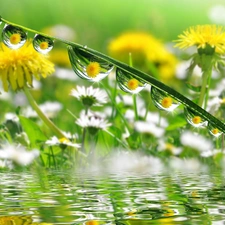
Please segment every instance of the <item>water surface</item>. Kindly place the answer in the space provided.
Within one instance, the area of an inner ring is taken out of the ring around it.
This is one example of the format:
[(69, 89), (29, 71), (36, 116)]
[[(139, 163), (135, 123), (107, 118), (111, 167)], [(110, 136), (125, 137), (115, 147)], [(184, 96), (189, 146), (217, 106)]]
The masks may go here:
[(41, 171), (23, 172), (0, 172), (0, 225), (31, 224), (47, 223), (52, 224), (114, 224), (123, 225), (128, 224), (132, 225), (151, 224), (188, 224), (192, 225), (197, 224), (225, 224), (225, 191), (223, 171), (218, 170), (193, 172), (194, 171), (163, 171), (159, 173), (131, 173), (99, 174), (84, 172), (39, 170)]

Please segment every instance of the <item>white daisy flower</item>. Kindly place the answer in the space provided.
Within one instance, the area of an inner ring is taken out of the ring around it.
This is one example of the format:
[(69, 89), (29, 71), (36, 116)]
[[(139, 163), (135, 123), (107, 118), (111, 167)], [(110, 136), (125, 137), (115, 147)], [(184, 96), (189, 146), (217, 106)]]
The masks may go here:
[(72, 81), (75, 81), (79, 79), (78, 76), (74, 76), (74, 71), (70, 69), (65, 68), (61, 68), (57, 67), (55, 71), (55, 76), (60, 79)]
[(87, 88), (83, 86), (77, 86), (76, 89), (72, 89), (70, 95), (76, 98), (83, 103), (84, 106), (89, 107), (94, 106), (100, 106), (106, 103), (107, 103), (107, 99), (108, 97), (106, 92), (105, 91), (98, 88), (94, 88), (91, 86)]
[(151, 134), (156, 137), (159, 138), (163, 136), (165, 131), (165, 129), (160, 127), (159, 127), (153, 123), (146, 121), (136, 121), (134, 124), (135, 130), (141, 133), (147, 133)]
[(112, 125), (106, 121), (104, 118), (96, 114), (90, 114), (88, 115), (82, 114), (81, 113), (80, 118), (77, 119), (76, 124), (84, 128), (88, 128), (88, 130), (92, 135), (96, 134), (98, 130), (104, 130), (108, 127)]
[(182, 152), (182, 148), (181, 147), (177, 147), (172, 144), (165, 141), (161, 139), (160, 138), (158, 145), (158, 151), (166, 151), (166, 150), (170, 152), (174, 155), (178, 155)]
[(16, 164), (24, 166), (31, 164), (34, 159), (39, 156), (39, 150), (33, 149), (35, 150), (28, 151), (23, 147), (22, 146), (6, 145), (1, 149), (0, 150), (0, 158), (2, 159), (11, 161)]
[(208, 139), (201, 135), (197, 134), (194, 133), (189, 131), (186, 131), (182, 133), (180, 138), (181, 142), (184, 146), (188, 146), (201, 152), (211, 150), (213, 147), (212, 142)]
[(50, 146), (68, 146), (76, 148), (80, 148), (81, 146), (80, 144), (71, 142), (69, 139), (64, 137), (64, 138), (59, 139), (55, 136), (54, 135), (51, 139), (46, 141), (45, 144), (49, 145)]

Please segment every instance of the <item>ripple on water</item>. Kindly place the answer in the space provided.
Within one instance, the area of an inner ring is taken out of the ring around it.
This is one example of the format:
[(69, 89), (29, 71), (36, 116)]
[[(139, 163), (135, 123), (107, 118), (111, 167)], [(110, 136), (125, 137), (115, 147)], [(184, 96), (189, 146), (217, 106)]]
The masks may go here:
[[(209, 220), (213, 225), (225, 221), (225, 187), (223, 181), (223, 174), (218, 172), (214, 173), (206, 173), (202, 172), (201, 174), (182, 172), (175, 173), (143, 174), (127, 174), (127, 176), (118, 174), (110, 174), (103, 176), (93, 176), (93, 174), (77, 173), (69, 171), (62, 172), (56, 171), (40, 172), (40, 173), (12, 172), (0, 173), (1, 178), (0, 183), (0, 224), (8, 224), (7, 221), (14, 221), (14, 224), (26, 224), (38, 223), (43, 222), (57, 224), (125, 224), (183, 224), (208, 224)], [(93, 221), (89, 223), (86, 221)]]

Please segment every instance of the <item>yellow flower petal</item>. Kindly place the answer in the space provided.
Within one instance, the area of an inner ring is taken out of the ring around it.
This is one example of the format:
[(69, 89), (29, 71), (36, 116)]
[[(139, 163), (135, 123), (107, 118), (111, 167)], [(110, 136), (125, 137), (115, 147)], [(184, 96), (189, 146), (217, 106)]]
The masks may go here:
[(176, 44), (175, 47), (178, 47), (182, 49), (185, 49), (192, 46), (197, 46), (197, 48), (202, 48), (204, 49), (208, 44), (211, 48), (215, 48), (215, 51), (220, 54), (224, 54), (225, 52), (225, 44), (224, 46), (225, 40), (225, 30), (223, 26), (211, 25), (196, 25), (198, 26), (191, 27), (178, 36), (179, 40), (175, 40)]
[(2, 81), (4, 90), (8, 92), (8, 86), (11, 86), (12, 89), (16, 91), (23, 88), (27, 83), (32, 87), (33, 76), (38, 80), (42, 77), (46, 77), (54, 72), (54, 65), (48, 60), (46, 55), (41, 54), (34, 50), (33, 46), (31, 42), (27, 41), (24, 46), (16, 50), (11, 49), (7, 47), (2, 43), (0, 46), (0, 78)]

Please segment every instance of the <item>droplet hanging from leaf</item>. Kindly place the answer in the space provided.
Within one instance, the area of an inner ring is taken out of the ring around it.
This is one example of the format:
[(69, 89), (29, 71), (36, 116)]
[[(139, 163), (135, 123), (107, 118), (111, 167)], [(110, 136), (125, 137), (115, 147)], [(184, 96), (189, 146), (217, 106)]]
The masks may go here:
[(190, 109), (189, 108), (185, 108), (184, 110), (184, 114), (188, 122), (188, 123), (197, 128), (199, 128), (207, 126), (207, 124), (208, 122), (199, 115)]
[(20, 28), (15, 26), (9, 25), (6, 24), (4, 28), (3, 27), (2, 36), (2, 40), (4, 44), (8, 47), (12, 49), (17, 49), (23, 46), (25, 43), (27, 39), (27, 35), (24, 31), (24, 30)]
[(120, 88), (124, 91), (129, 93), (136, 94), (138, 93), (145, 88), (146, 84), (139, 79), (134, 78), (132, 74), (126, 71), (119, 68), (117, 68), (116, 71), (116, 79)]
[(216, 127), (211, 125), (211, 123), (208, 123), (208, 127), (209, 133), (215, 137), (217, 137), (222, 136), (220, 135), (224, 132), (222, 132)]
[(113, 64), (110, 63), (86, 51), (85, 49), (77, 47), (68, 46), (68, 52), (71, 64), (74, 71), (80, 78), (95, 82), (97, 82), (103, 79), (108, 75), (110, 74), (114, 67)]
[(154, 104), (158, 109), (164, 110), (170, 112), (174, 111), (180, 104), (180, 103), (174, 100), (171, 96), (164, 92), (152, 86), (151, 89), (151, 97)]
[(51, 51), (54, 45), (54, 43), (52, 39), (38, 34), (37, 33), (34, 37), (33, 42), (33, 46), (35, 50), (43, 54), (46, 54)]

